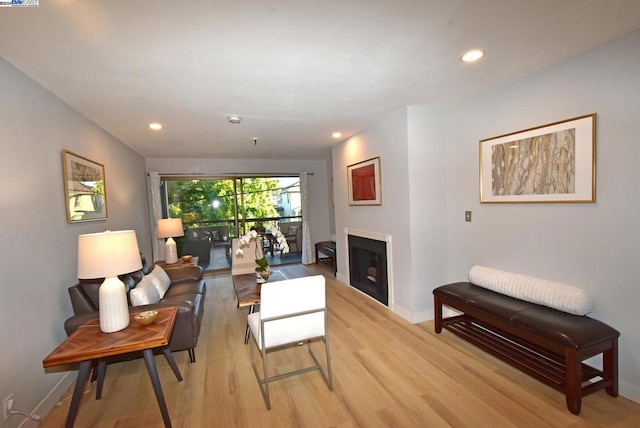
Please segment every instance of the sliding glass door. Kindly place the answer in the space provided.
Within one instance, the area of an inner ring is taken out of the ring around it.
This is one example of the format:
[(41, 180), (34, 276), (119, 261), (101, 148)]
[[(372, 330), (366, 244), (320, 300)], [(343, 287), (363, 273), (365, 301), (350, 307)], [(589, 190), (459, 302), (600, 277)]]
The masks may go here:
[(231, 238), (240, 236), (253, 228), (261, 230), (264, 224), (275, 223), (286, 235), (290, 228), (291, 253), (287, 255), (270, 250), (270, 264), (290, 263), (299, 261), (302, 247), (300, 225), (302, 218), (299, 177), (268, 176), (200, 177), (162, 177), (163, 217), (182, 218), (185, 236), (177, 240), (180, 255), (189, 254), (198, 257), (198, 263), (207, 270), (229, 269), (231, 262)]

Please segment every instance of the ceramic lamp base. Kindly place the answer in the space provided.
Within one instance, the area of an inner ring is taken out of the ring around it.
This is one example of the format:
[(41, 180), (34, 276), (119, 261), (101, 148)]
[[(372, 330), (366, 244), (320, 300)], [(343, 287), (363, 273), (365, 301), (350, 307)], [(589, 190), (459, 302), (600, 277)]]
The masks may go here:
[(169, 264), (173, 264), (177, 263), (178, 259), (177, 252), (177, 247), (175, 242), (172, 238), (168, 238), (165, 244), (165, 263)]
[(110, 333), (122, 330), (128, 326), (130, 321), (127, 298), (124, 283), (115, 276), (110, 278), (106, 278), (99, 288), (99, 304), (100, 326), (101, 330), (105, 333)]

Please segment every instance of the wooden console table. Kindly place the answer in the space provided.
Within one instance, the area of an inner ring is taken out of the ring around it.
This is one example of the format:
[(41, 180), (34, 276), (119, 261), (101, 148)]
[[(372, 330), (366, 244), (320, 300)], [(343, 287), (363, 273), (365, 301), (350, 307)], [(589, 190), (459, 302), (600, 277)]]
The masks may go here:
[(69, 428), (73, 427), (85, 383), (93, 360), (98, 360), (98, 380), (96, 398), (100, 400), (106, 366), (105, 358), (137, 351), (142, 351), (148, 371), (163, 419), (165, 427), (171, 427), (171, 423), (167, 409), (153, 355), (153, 348), (161, 348), (178, 381), (183, 380), (168, 346), (177, 315), (177, 307), (158, 308), (158, 316), (153, 324), (145, 326), (138, 324), (133, 318), (135, 313), (130, 315), (131, 319), (128, 327), (120, 331), (112, 333), (104, 333), (100, 330), (99, 319), (91, 319), (81, 326), (46, 357), (43, 361), (44, 368), (75, 363), (80, 363), (78, 374), (65, 426)]
[(163, 260), (158, 260), (153, 264), (158, 265), (164, 269), (180, 267), (187, 266), (197, 266), (199, 261), (199, 257), (197, 256), (193, 256), (190, 262), (186, 263), (185, 263), (180, 257), (176, 263), (170, 264), (167, 263)]

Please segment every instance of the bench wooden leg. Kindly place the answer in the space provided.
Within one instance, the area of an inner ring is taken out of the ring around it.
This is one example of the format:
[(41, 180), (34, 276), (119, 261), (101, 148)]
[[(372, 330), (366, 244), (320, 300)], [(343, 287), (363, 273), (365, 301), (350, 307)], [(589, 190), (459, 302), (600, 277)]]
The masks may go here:
[(612, 341), (611, 347), (603, 352), (603, 374), (605, 379), (610, 379), (612, 383), (604, 389), (610, 396), (617, 397), (618, 395), (618, 368), (617, 364), (618, 358), (617, 344), (618, 340), (615, 337)]
[(565, 351), (566, 373), (565, 388), (566, 402), (568, 410), (577, 416), (581, 410), (582, 382), (582, 364), (577, 355), (577, 350), (574, 348), (567, 347)]
[(442, 305), (441, 303), (438, 295), (434, 295), (434, 309), (435, 313), (434, 318), (434, 327), (435, 331), (437, 334), (441, 333), (442, 329)]

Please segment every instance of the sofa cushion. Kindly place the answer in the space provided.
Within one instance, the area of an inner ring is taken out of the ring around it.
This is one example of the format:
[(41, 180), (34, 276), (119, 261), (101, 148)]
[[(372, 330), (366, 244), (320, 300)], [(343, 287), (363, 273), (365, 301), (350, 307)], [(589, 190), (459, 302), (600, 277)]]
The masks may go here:
[(157, 264), (150, 273), (146, 275), (154, 285), (158, 291), (161, 300), (171, 284), (171, 280), (165, 271)]
[(200, 327), (202, 320), (203, 308), (203, 294), (194, 293), (192, 294), (185, 294), (168, 297), (162, 300), (161, 304), (165, 304), (174, 305), (178, 307), (180, 311), (185, 310), (185, 308), (190, 308), (191, 320), (191, 329), (193, 337), (196, 341), (200, 331)]
[(130, 291), (130, 298), (132, 306), (138, 306), (146, 304), (157, 303), (160, 301), (160, 297), (157, 288), (151, 280), (148, 275), (139, 282), (135, 288)]
[(176, 296), (187, 294), (204, 294), (206, 290), (206, 286), (204, 281), (194, 280), (186, 280), (174, 283), (173, 283), (163, 298), (163, 300)]
[(99, 288), (104, 279), (98, 279), (96, 280), (81, 280), (80, 285), (95, 307), (97, 309), (99, 306)]

